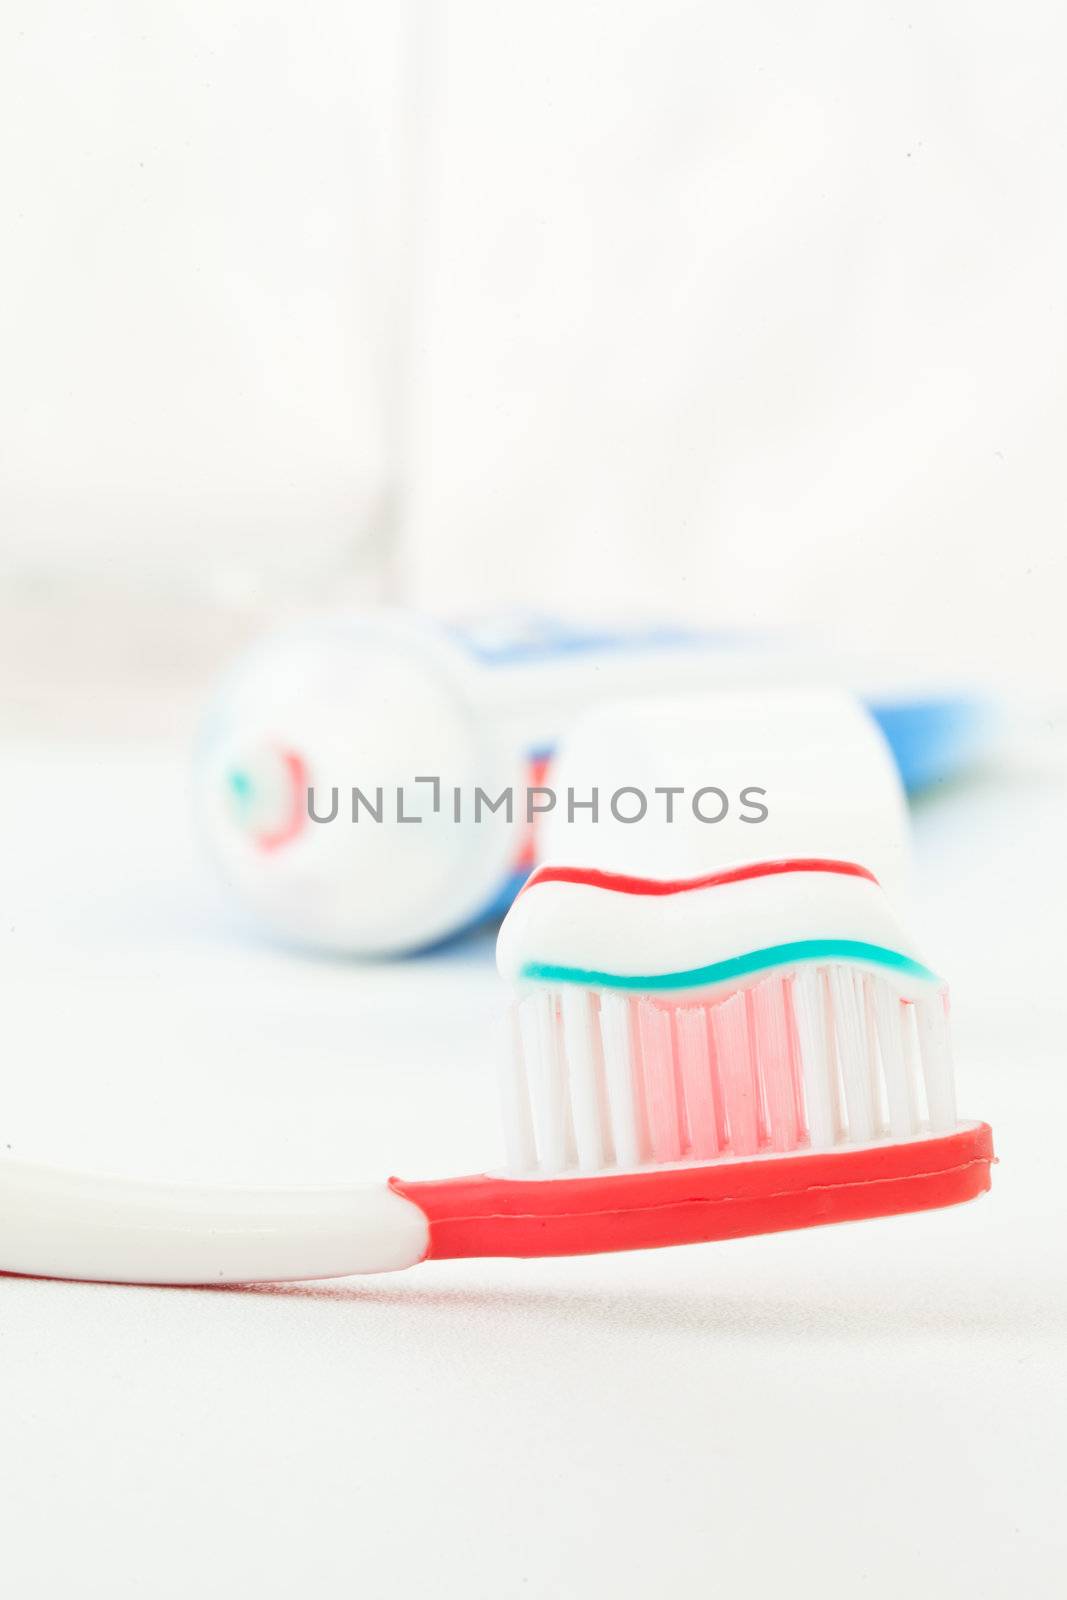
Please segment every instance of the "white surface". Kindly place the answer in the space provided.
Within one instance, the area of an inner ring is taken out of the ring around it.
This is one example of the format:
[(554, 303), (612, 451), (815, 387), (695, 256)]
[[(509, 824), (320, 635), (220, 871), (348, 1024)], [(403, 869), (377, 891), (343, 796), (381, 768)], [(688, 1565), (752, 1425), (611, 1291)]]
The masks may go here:
[[(431, 1264), (398, 1278), (241, 1291), (128, 1289), (0, 1277), (0, 1571), (17, 1600), (321, 1594), (492, 1597), (727, 1593), (969, 1597), (1059, 1595), (1063, 1572), (1062, 1449), (1067, 1420), (1064, 1165), (1067, 1094), (1060, 910), (1065, 892), (1061, 779), (1035, 767), (934, 798), (918, 815), (921, 943), (952, 981), (961, 1112), (992, 1121), (1001, 1158), (990, 1197), (958, 1211), (705, 1247), (592, 1260)], [(255, 941), (214, 889), (189, 837), (180, 751), (9, 746), (3, 755), (2, 1140), (18, 1156), (241, 1181), (437, 1175), (499, 1160), (492, 1064), (497, 983), (488, 939), (403, 967), (319, 963)]]

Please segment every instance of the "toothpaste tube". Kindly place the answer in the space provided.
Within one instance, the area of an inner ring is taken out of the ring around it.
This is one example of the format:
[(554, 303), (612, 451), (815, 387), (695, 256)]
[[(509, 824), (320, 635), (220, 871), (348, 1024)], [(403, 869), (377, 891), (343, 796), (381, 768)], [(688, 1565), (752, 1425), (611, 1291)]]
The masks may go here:
[[(538, 833), (572, 813), (567, 794), (554, 788), (550, 770), (561, 741), (582, 715), (603, 704), (683, 700), (695, 691), (773, 686), (819, 676), (772, 642), (676, 629), (583, 631), (546, 621), (488, 624), (463, 630), (397, 612), (325, 619), (281, 634), (256, 646), (225, 680), (207, 716), (198, 745), (195, 772), (196, 805), (206, 842), (220, 873), (253, 915), (290, 943), (365, 956), (397, 955), (423, 948), (506, 909), (538, 857)], [(926, 702), (942, 719), (932, 746), (921, 701), (905, 698), (890, 706), (886, 729), (922, 777), (939, 776), (938, 751), (957, 765), (968, 748), (961, 731), (965, 702)], [(728, 832), (712, 821), (722, 802), (705, 796), (687, 826), (696, 871), (720, 864)], [(686, 763), (693, 790), (716, 785), (726, 751), (705, 720)], [(862, 782), (892, 796), (886, 811), (899, 807), (899, 789), (879, 737), (864, 718)], [(650, 750), (639, 777), (651, 790), (680, 781)], [(742, 801), (740, 778), (727, 803), (732, 827), (764, 804), (758, 795)], [(812, 767), (806, 805), (824, 806), (826, 792)], [(632, 835), (641, 831), (611, 814), (612, 789), (604, 795), (605, 816)], [(853, 709), (843, 715), (850, 749), (857, 744)], [(657, 832), (653, 808), (643, 833), (650, 841)], [(751, 828), (764, 855), (768, 833)], [(611, 769), (625, 769), (625, 748)], [(668, 833), (676, 853), (680, 834)]]

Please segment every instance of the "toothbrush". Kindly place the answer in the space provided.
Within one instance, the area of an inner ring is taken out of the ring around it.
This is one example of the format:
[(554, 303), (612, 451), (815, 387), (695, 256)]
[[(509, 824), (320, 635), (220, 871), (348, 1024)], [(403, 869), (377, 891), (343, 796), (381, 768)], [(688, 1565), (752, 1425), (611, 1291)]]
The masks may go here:
[(571, 1255), (709, 1241), (953, 1205), (988, 1189), (993, 1152), (989, 1126), (956, 1119), (945, 985), (919, 960), (871, 872), (849, 861), (792, 859), (758, 862), (702, 878), (666, 881), (554, 865), (532, 875), (501, 928), (497, 965), (515, 990), (500, 1084), (509, 1164), (505, 1173), (437, 1181), (279, 1188), (201, 1187), (117, 1179), (0, 1160), (0, 1270), (47, 1277), (164, 1284), (295, 1280), (391, 1271), (446, 1257)]

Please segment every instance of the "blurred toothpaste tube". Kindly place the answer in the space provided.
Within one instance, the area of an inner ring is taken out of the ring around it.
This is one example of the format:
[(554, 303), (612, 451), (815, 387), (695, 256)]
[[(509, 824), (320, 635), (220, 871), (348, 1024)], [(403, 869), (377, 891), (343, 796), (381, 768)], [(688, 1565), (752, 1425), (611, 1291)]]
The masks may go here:
[[(831, 786), (844, 783), (851, 815), (868, 815), (867, 837), (891, 838), (902, 808), (899, 782), (875, 727), (847, 695), (824, 695), (771, 712), (756, 700), (719, 718), (684, 708), (697, 691), (819, 688), (843, 681), (833, 666), (776, 641), (672, 629), (585, 631), (538, 619), (459, 629), (400, 612), (322, 619), (261, 642), (226, 677), (208, 713), (197, 748), (195, 801), (205, 837), (221, 875), (255, 916), (287, 941), (330, 951), (383, 957), (420, 949), (504, 909), (551, 837), (554, 855), (580, 842), (557, 843), (573, 815), (585, 860), (618, 838), (654, 873), (656, 856), (705, 872), (733, 860), (739, 847), (765, 857), (777, 828), (815, 837), (814, 820), (837, 815)], [(964, 697), (881, 693), (869, 705), (910, 788), (952, 775), (971, 759), (983, 736), (982, 708)], [(572, 740), (566, 757), (581, 781), (560, 786), (552, 768), (560, 743), (586, 713), (616, 702), (646, 707), (585, 724), (589, 749)], [(742, 800), (741, 790), (761, 787), (759, 751), (771, 751), (779, 794)], [(615, 799), (618, 787), (638, 787), (647, 804), (638, 822), (618, 820), (641, 805), (637, 795)], [(670, 823), (660, 787), (682, 786)], [(659, 720), (673, 734), (659, 748), (650, 734)]]

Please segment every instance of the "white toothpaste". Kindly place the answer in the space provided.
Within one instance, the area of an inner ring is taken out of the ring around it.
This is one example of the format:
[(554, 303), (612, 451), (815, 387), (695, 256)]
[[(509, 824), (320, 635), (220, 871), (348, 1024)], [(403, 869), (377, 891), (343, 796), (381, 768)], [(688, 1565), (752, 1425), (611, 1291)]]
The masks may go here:
[(919, 959), (917, 952), (876, 879), (862, 866), (838, 860), (788, 859), (748, 864), (692, 880), (666, 881), (546, 864), (535, 871), (506, 918), (497, 946), (500, 975), (512, 982), (575, 983), (587, 988), (667, 993), (693, 993), (760, 980), (770, 970), (832, 960), (858, 962), (912, 988), (916, 980), (938, 981)]

